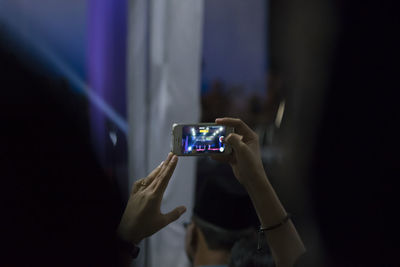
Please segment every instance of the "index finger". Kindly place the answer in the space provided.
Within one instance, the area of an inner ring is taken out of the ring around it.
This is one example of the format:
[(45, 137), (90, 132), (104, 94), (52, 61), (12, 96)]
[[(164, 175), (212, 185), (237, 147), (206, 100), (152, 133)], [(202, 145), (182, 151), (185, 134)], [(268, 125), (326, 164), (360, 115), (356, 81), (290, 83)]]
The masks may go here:
[(229, 126), (235, 128), (235, 132), (243, 136), (244, 142), (245, 142), (257, 139), (257, 136), (255, 132), (246, 124), (241, 120), (237, 118), (218, 118), (214, 121), (218, 124)]
[(159, 174), (155, 185), (155, 190), (161, 192), (161, 195), (163, 195), (169, 182), (174, 171), (176, 167), (178, 160), (178, 158), (175, 154), (168, 163), (167, 165), (166, 163), (166, 168)]
[(141, 183), (144, 183), (146, 185), (148, 185), (152, 183), (152, 182), (157, 176), (160, 172), (162, 168), (164, 161), (163, 161), (146, 177), (144, 178), (138, 179), (134, 184), (131, 191), (131, 194), (135, 194), (139, 189), (141, 185)]
[(147, 184), (149, 184), (155, 179), (162, 169), (164, 162), (163, 160), (145, 179), (144, 182)]

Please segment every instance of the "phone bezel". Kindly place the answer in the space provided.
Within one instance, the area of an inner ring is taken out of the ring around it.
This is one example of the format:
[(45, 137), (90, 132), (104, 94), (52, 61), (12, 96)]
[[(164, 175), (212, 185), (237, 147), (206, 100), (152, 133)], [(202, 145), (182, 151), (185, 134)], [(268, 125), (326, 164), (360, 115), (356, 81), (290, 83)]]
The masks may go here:
[(232, 127), (227, 126), (215, 123), (174, 123), (172, 127), (172, 151), (175, 155), (180, 156), (201, 156), (222, 155), (227, 155), (231, 153), (232, 151), (231, 147), (228, 145), (226, 145), (226, 149), (223, 153), (213, 154), (208, 153), (190, 154), (184, 154), (181, 152), (182, 136), (182, 128), (185, 126), (191, 126), (195, 127), (200, 126), (225, 126), (226, 128), (226, 136), (230, 135), (229, 134), (234, 132), (234, 128)]

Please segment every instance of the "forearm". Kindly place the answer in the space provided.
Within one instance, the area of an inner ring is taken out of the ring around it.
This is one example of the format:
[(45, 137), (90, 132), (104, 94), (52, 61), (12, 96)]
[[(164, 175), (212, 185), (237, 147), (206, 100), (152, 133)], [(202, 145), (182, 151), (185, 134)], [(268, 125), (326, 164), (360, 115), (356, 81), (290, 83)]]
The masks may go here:
[[(282, 221), (287, 215), (285, 210), (270, 183), (265, 175), (261, 177), (252, 177), (251, 183), (245, 185), (246, 188), (251, 198), (263, 228), (270, 227)], [(293, 266), (299, 256), (305, 252), (305, 248), (292, 222), (289, 219), (289, 221), (275, 229), (266, 232), (267, 241), (269, 245), (277, 267)]]

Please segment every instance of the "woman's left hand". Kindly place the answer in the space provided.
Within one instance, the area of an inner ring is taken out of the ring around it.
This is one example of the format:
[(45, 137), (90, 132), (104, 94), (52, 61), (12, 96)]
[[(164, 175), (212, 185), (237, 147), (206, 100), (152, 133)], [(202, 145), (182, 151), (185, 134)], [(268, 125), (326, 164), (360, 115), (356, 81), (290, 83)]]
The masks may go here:
[(169, 153), (168, 158), (156, 168), (146, 177), (135, 182), (119, 226), (116, 233), (124, 240), (138, 244), (142, 239), (151, 235), (163, 228), (170, 223), (178, 219), (186, 210), (185, 206), (180, 206), (168, 213), (162, 214), (160, 210), (161, 202), (165, 191), (177, 164), (178, 160), (178, 156)]

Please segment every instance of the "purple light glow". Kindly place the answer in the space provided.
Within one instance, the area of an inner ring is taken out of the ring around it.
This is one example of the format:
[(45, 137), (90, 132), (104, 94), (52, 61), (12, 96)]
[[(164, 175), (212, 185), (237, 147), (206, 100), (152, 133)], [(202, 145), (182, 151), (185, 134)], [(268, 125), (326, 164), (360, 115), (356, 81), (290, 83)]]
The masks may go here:
[[(126, 116), (126, 80), (126, 54), (127, 4), (127, 0), (89, 0), (88, 5), (88, 58), (87, 63), (89, 87), (101, 98), (125, 118)], [(104, 164), (106, 158), (107, 148), (106, 144), (108, 122), (106, 117), (101, 110), (92, 105), (91, 108), (91, 126), (95, 145), (100, 158)]]

